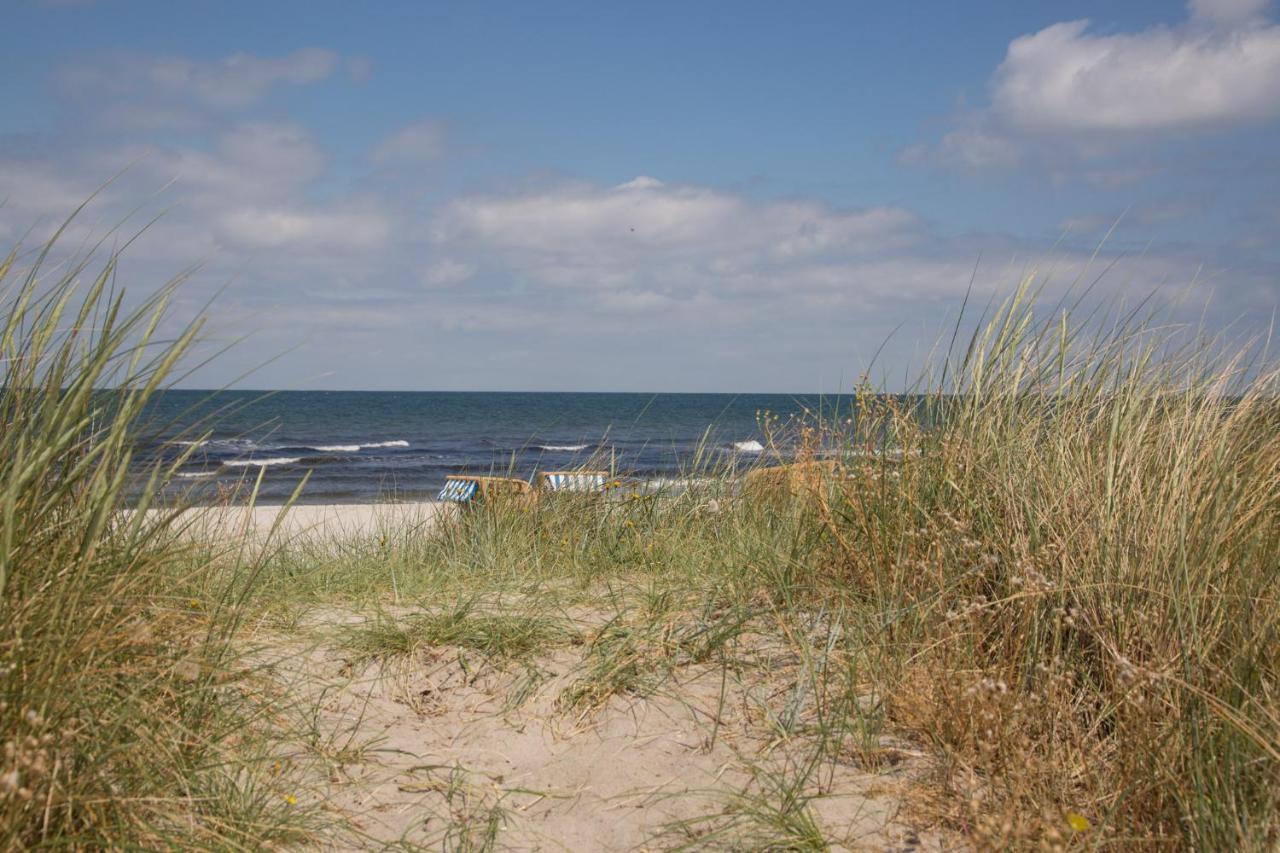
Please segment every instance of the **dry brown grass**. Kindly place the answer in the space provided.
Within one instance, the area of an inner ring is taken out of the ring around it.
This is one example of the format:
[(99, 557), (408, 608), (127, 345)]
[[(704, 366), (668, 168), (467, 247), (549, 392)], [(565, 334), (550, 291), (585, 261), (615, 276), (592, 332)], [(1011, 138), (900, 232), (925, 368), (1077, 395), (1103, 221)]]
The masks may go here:
[(902, 451), (893, 461), (867, 461), (858, 477), (831, 482), (820, 512), (836, 546), (825, 569), (828, 580), (885, 614), (881, 676), (894, 720), (933, 742), (947, 760), (939, 784), (952, 796), (950, 817), (984, 845), (1138, 842), (1162, 846), (1269, 848), (1276, 843), (1280, 816), (1280, 677), (1276, 651), (1280, 626), (1280, 438), (1276, 375), (1265, 365), (1194, 342), (1183, 347), (1136, 324), (1078, 346), (1079, 328), (1035, 325), (1028, 292), (1022, 292), (976, 337), (951, 395), (932, 398), (941, 425), (925, 428), (919, 412), (881, 398), (865, 399), (858, 430)]

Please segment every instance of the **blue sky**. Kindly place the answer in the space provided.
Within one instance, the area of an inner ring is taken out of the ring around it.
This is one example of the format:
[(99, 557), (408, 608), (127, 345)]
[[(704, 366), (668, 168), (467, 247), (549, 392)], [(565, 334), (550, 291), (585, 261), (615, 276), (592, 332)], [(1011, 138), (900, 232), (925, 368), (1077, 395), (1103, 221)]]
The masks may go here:
[(887, 339), (880, 366), (899, 385), (956, 311), (976, 264), (979, 297), (1005, 292), (1032, 269), (1065, 284), (1084, 272), (1101, 237), (1120, 219), (1094, 267), (1116, 261), (1100, 292), (1131, 301), (1157, 288), (1178, 313), (1247, 331), (1269, 322), (1280, 290), (1280, 28), (1275, 10), (1259, 0), (1195, 0), (1191, 3), (635, 4), (203, 3), (31, 1), (7, 10), (8, 51), (0, 61), (0, 241), (35, 240), (106, 179), (127, 166), (74, 226), (73, 240), (102, 235), (123, 220), (122, 235), (163, 211), (162, 219), (129, 250), (125, 283), (142, 291), (197, 263), (177, 310), (190, 312), (216, 292), (209, 333), (218, 341), (249, 337), (191, 382), (219, 386), (256, 367), (244, 384), (256, 387), (831, 391), (848, 386)]

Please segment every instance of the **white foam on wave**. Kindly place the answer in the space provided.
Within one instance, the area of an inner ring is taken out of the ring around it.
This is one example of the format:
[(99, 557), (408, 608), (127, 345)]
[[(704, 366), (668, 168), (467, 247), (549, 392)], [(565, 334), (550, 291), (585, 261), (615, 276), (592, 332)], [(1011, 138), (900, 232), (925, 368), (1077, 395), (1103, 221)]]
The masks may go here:
[(758, 453), (763, 452), (765, 448), (759, 441), (753, 440), (733, 442), (733, 447), (737, 452), (746, 453)]
[(216, 471), (197, 471), (195, 472), (178, 472), (176, 476), (185, 479), (202, 479), (216, 476)]
[(587, 449), (590, 446), (586, 444), (581, 444), (577, 445), (537, 445), (538, 449), (551, 452), (575, 452)]
[(300, 461), (300, 457), (273, 457), (269, 458), (227, 461), (222, 464), (231, 467), (258, 466), (263, 467), (277, 465), (293, 464)]
[(351, 453), (370, 448), (409, 447), (409, 442), (405, 440), (390, 440), (358, 444), (342, 444), (311, 446), (303, 445), (303, 447), (320, 452), (342, 452)]
[(199, 448), (206, 447), (224, 451), (229, 450), (242, 452), (261, 449), (254, 441), (246, 439), (209, 439), (205, 440), (170, 440), (166, 443), (170, 445)]

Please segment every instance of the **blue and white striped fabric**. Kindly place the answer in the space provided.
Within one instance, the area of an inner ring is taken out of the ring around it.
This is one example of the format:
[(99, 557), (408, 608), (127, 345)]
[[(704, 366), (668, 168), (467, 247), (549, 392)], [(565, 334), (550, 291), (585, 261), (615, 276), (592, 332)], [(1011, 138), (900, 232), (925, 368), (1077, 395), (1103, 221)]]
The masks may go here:
[(473, 479), (465, 479), (449, 478), (437, 498), (438, 501), (465, 503), (472, 500), (478, 488), (478, 482)]
[(601, 490), (605, 487), (606, 475), (598, 473), (544, 473), (543, 478), (543, 485), (551, 491), (596, 491)]

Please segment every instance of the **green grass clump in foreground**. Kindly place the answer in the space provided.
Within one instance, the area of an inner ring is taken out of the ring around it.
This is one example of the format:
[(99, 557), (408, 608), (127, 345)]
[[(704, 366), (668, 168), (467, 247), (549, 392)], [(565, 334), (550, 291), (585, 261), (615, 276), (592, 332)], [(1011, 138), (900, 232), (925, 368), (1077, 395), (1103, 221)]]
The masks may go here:
[(249, 848), (300, 837), (298, 810), (254, 775), (259, 746), (237, 697), (237, 662), (227, 641), (236, 624), (236, 609), (226, 599), (193, 597), (203, 559), (172, 535), (173, 512), (143, 512), (177, 464), (153, 464), (135, 514), (119, 514), (144, 407), (194, 341), (200, 322), (162, 334), (171, 285), (131, 309), (114, 289), (115, 256), (94, 274), (81, 261), (47, 262), (52, 244), (20, 270), (17, 250), (0, 263), (0, 596), (0, 848), (50, 847), (123, 848), (200, 847)]
[[(327, 600), (349, 587), (402, 602), (433, 602), (488, 591), (655, 610), (673, 625), (702, 613), (750, 613), (804, 644), (798, 625), (825, 623), (886, 727), (928, 743), (939, 757), (932, 795), (908, 806), (991, 846), (1144, 844), (1215, 849), (1272, 847), (1280, 830), (1280, 413), (1275, 367), (1256, 349), (1225, 357), (1222, 346), (1127, 316), (1078, 324), (1064, 311), (1040, 320), (1030, 282), (995, 310), (915, 405), (865, 392), (852, 418), (814, 422), (800, 436), (841, 453), (850, 476), (826, 476), (788, 490), (739, 489), (734, 474), (715, 477), (678, 496), (498, 507), (470, 514), (432, 537), (381, 538), (375, 546), (308, 550), (308, 565), (285, 553), (268, 569), (267, 590), (284, 583)], [(610, 621), (586, 647), (599, 690), (627, 692), (661, 669), (654, 656), (680, 650), (659, 631), (638, 647), (644, 629)]]
[(526, 657), (570, 636), (568, 631), (553, 619), (531, 615), (476, 612), (471, 602), (466, 602), (448, 612), (416, 614), (398, 618), (385, 615), (350, 630), (346, 639), (347, 646), (367, 659), (412, 654), (420, 649), (448, 646), (472, 650), (496, 661)]

